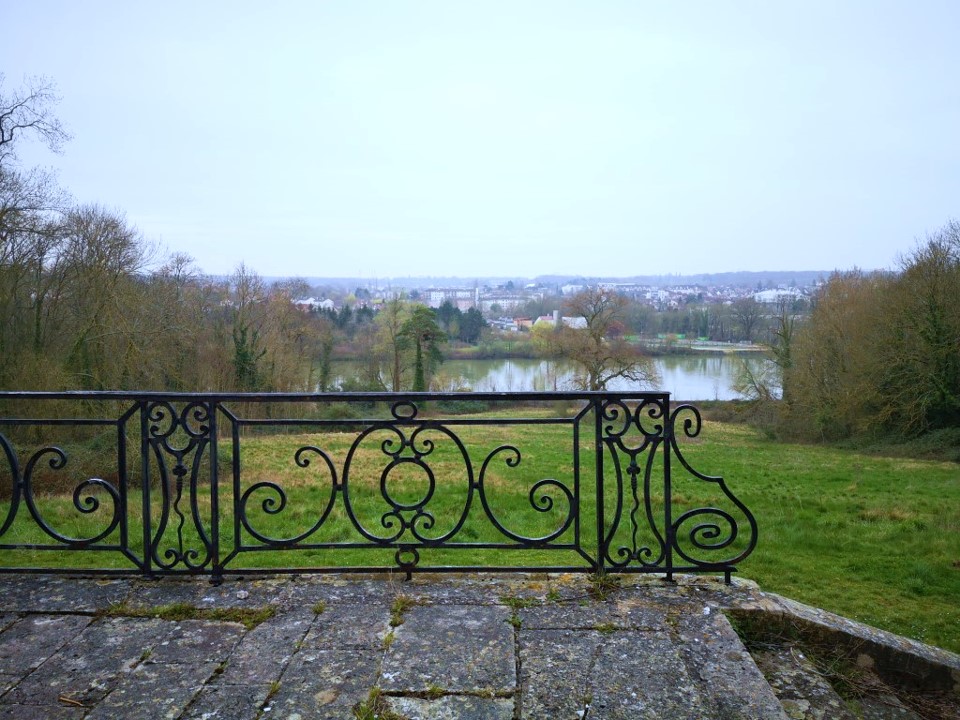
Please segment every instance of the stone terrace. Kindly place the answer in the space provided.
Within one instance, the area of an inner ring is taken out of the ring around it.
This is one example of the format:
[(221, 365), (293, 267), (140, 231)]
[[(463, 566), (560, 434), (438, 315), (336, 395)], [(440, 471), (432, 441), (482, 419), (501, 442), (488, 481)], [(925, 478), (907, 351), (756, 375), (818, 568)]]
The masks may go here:
[[(197, 720), (263, 718), (463, 719), (572, 718), (904, 718), (959, 717), (960, 657), (857, 624), (760, 591), (744, 580), (727, 587), (711, 578), (683, 579), (672, 585), (653, 578), (628, 578), (609, 588), (581, 576), (494, 576), (414, 578), (410, 583), (384, 577), (285, 577), (226, 581), (218, 587), (203, 579), (105, 579), (4, 575), (0, 579), (0, 718), (70, 720), (161, 718)], [(867, 691), (843, 700), (792, 634), (790, 642), (752, 643), (749, 653), (725, 613), (742, 625), (776, 626), (778, 621), (843, 651), (865, 670), (855, 685)], [(889, 685), (901, 670), (925, 690), (912, 694)]]

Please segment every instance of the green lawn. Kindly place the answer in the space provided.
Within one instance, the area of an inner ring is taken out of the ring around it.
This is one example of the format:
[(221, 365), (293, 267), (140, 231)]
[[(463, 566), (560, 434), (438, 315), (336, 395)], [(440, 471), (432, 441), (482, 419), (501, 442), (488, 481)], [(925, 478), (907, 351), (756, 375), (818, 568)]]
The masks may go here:
[[(746, 426), (707, 422), (700, 436), (681, 445), (694, 468), (709, 475), (723, 475), (732, 491), (753, 511), (761, 528), (757, 551), (740, 565), (740, 575), (756, 580), (760, 587), (902, 634), (960, 652), (960, 465), (886, 458), (827, 447), (774, 442)], [(550, 495), (553, 504), (543, 513), (530, 504), (530, 488), (542, 478), (555, 478), (573, 491), (570, 426), (539, 425), (525, 428), (461, 427), (454, 429), (468, 447), (475, 473), (491, 450), (508, 441), (518, 446), (523, 460), (514, 467), (504, 461), (512, 454), (499, 453), (490, 461), (485, 482), (490, 510), (509, 531), (540, 537), (562, 526), (569, 510), (565, 493), (549, 483), (534, 498)], [(298, 448), (314, 444), (329, 453), (340, 479), (353, 435), (347, 432), (316, 434), (301, 427), (296, 434), (244, 437), (241, 447), (241, 494), (259, 482), (273, 481), (285, 490), (287, 502), (277, 513), (279, 496), (266, 486), (251, 493), (246, 510), (253, 528), (272, 537), (292, 537), (312, 529), (330, 497), (331, 479), (324, 460), (312, 450), (303, 453), (312, 462), (304, 468), (293, 462)], [(428, 458), (436, 480), (436, 493), (427, 507), (437, 519), (432, 527), (422, 526), (424, 534), (434, 538), (453, 528), (465, 508), (466, 486), (464, 463), (455, 444), (437, 430), (423, 435), (435, 444)], [(68, 466), (37, 477), (38, 507), (50, 524), (66, 535), (83, 536), (102, 526), (112, 504), (102, 491), (100, 509), (81, 514), (63, 491), (87, 476)], [(383, 524), (384, 505), (379, 495), (382, 468), (388, 460), (381, 445), (391, 434), (372, 434), (354, 455), (349, 479), (356, 517), (374, 534), (382, 538), (392, 531)], [(392, 564), (394, 551), (302, 549), (245, 553), (233, 561), (234, 567)], [(467, 551), (421, 551), (423, 564), (582, 564), (571, 552), (513, 552), (479, 549)], [(2, 565), (131, 566), (117, 553), (74, 553), (0, 550)], [(715, 485), (696, 480), (674, 462), (675, 513), (724, 500)], [(399, 465), (387, 478), (388, 491), (400, 503), (415, 504), (430, 484), (425, 473), (411, 462)], [(504, 540), (490, 527), (476, 492), (457, 541), (491, 542)], [(339, 498), (323, 526), (305, 542), (341, 542), (357, 539)], [(221, 445), (221, 536), (226, 545), (233, 542), (230, 450)], [(581, 480), (582, 540), (590, 548), (597, 542), (591, 522), (596, 501), (591, 469)], [(33, 543), (49, 541), (30, 521), (22, 505), (18, 518), (0, 542)], [(142, 546), (142, 505), (138, 492), (129, 496), (131, 546), (138, 555)], [(189, 517), (189, 501), (180, 504), (187, 517), (183, 532), (186, 545), (197, 545)], [(174, 514), (164, 536), (164, 548), (177, 546), (177, 518)], [(629, 544), (628, 506), (613, 545)], [(585, 470), (594, 464), (589, 436), (581, 444), (581, 462)], [(209, 519), (209, 493), (201, 491), (197, 511)], [(130, 449), (130, 468), (140, 467), (136, 451)], [(161, 508), (156, 500), (150, 509), (154, 524)], [(572, 542), (573, 526), (557, 540)], [(246, 530), (240, 530), (245, 543), (257, 542)], [(613, 504), (609, 486), (606, 505)]]
[(760, 541), (756, 552), (741, 566), (742, 575), (757, 581), (762, 588), (895, 632), (960, 652), (960, 464), (872, 456), (823, 446), (786, 444), (769, 440), (747, 426), (707, 424), (700, 442), (687, 451), (695, 466), (724, 473), (734, 491), (752, 508), (760, 523)]

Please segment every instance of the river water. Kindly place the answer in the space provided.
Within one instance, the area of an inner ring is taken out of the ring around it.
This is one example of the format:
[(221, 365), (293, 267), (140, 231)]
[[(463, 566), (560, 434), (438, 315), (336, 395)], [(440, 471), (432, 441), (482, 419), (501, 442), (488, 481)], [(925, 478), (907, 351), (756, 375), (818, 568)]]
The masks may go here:
[[(501, 359), (497, 360), (448, 360), (441, 365), (434, 383), (438, 390), (465, 390), (498, 392), (569, 390), (575, 389), (573, 381), (575, 369), (571, 363), (562, 360)], [(663, 356), (652, 358), (662, 382), (655, 387), (645, 388), (620, 379), (608, 383), (609, 390), (660, 390), (670, 392), (674, 399), (695, 401), (736, 399), (740, 397), (731, 387), (742, 364), (747, 363), (755, 372), (771, 362), (760, 354), (750, 355), (704, 355)], [(334, 362), (333, 370), (338, 382), (354, 373), (354, 364), (348, 361)]]

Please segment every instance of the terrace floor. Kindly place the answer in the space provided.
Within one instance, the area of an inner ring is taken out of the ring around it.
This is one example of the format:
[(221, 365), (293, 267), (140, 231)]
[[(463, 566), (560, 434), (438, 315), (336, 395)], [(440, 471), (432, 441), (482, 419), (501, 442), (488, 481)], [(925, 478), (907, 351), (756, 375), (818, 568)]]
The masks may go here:
[[(737, 580), (729, 587), (713, 578), (680, 578), (676, 584), (649, 577), (629, 578), (610, 588), (583, 576), (416, 576), (409, 583), (385, 576), (294, 576), (230, 579), (217, 586), (202, 578), (160, 580), (0, 575), (0, 718), (103, 720), (109, 718), (229, 719), (264, 718), (502, 719), (535, 718), (904, 718), (959, 717), (960, 657), (879, 631), (759, 591), (752, 583)], [(820, 628), (822, 637), (856, 640), (859, 695), (839, 695), (813, 657), (807, 657), (796, 639), (744, 645), (734, 628), (752, 617), (790, 618), (793, 627)], [(885, 663), (924, 678), (922, 695), (909, 693), (880, 681)]]

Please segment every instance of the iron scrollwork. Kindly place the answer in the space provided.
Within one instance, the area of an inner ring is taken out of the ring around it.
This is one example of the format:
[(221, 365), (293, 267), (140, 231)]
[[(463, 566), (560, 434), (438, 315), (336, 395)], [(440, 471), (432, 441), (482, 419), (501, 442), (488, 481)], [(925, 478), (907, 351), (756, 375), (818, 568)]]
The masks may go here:
[[(680, 405), (671, 410), (665, 400), (641, 399), (632, 410), (623, 399), (610, 399), (600, 406), (600, 434), (611, 463), (615, 490), (611, 517), (601, 544), (604, 562), (614, 570), (630, 570), (634, 564), (640, 571), (662, 571), (670, 575), (676, 570), (690, 571), (709, 570), (729, 572), (754, 549), (757, 539), (757, 522), (744, 504), (729, 490), (723, 478), (706, 475), (694, 469), (684, 455), (679, 442), (679, 436), (689, 439), (697, 438), (703, 425), (699, 410), (690, 405)], [(720, 498), (730, 507), (697, 507), (685, 510), (676, 516), (675, 484), (677, 480), (670, 463), (674, 458), (695, 480), (709, 483), (719, 489)], [(736, 544), (743, 533), (740, 519), (749, 527), (747, 540)]]
[[(603, 561), (615, 569), (625, 569), (635, 562), (643, 569), (657, 569), (663, 563), (667, 553), (667, 543), (655, 517), (651, 489), (652, 474), (658, 450), (663, 445), (666, 409), (664, 402), (657, 399), (642, 399), (632, 411), (623, 399), (607, 400), (600, 407), (601, 436), (612, 462), (616, 484), (613, 513), (609, 529), (601, 545), (605, 554)], [(615, 543), (615, 538), (622, 522), (625, 502), (631, 503), (628, 515), (630, 527), (629, 544)], [(642, 528), (650, 531), (652, 541), (643, 542), (640, 538)], [(624, 470), (629, 477), (629, 489), (625, 493)], [(638, 517), (642, 505), (644, 515), (645, 529)], [(610, 550), (616, 545), (616, 551), (612, 555)]]
[(21, 473), (17, 456), (12, 446), (4, 436), (0, 435), (0, 445), (3, 449), (11, 475), (11, 493), (6, 515), (0, 529), (0, 538), (4, 535), (15, 521), (22, 501), (36, 526), (47, 536), (67, 548), (80, 549), (94, 546), (112, 535), (123, 521), (123, 500), (120, 490), (113, 484), (101, 478), (93, 477), (80, 480), (71, 491), (71, 503), (77, 514), (94, 516), (103, 508), (97, 490), (109, 499), (106, 521), (102, 528), (82, 537), (74, 537), (59, 531), (48, 521), (37, 499), (35, 484), (35, 472), (42, 459), (46, 459), (46, 466), (53, 471), (60, 471), (67, 467), (69, 460), (66, 452), (55, 446), (43, 447), (32, 454)]
[[(413, 567), (420, 561), (416, 546), (438, 546), (452, 539), (463, 526), (469, 513), (474, 491), (473, 470), (467, 450), (460, 438), (442, 423), (431, 421), (416, 421), (418, 410), (413, 402), (400, 401), (391, 406), (392, 420), (376, 423), (360, 432), (348, 450), (343, 471), (343, 497), (345, 510), (353, 526), (361, 536), (375, 545), (399, 547), (396, 558), (399, 567)], [(438, 477), (430, 461), (442, 442), (450, 443), (463, 470), (461, 481), (465, 488), (464, 504), (448, 529), (434, 533), (438, 519), (429, 506), (437, 490)], [(385, 460), (375, 484), (377, 491), (372, 502), (384, 508), (377, 521), (383, 533), (368, 526), (363, 507), (372, 503), (368, 496), (361, 499), (354, 472), (354, 464), (362, 447), (373, 444)], [(424, 489), (406, 499), (401, 498), (392, 486), (401, 482), (399, 476), (405, 471), (411, 471), (426, 481)]]
[[(394, 571), (450, 569), (429, 564), (441, 549), (461, 551), (469, 564), (475, 551), (562, 551), (575, 559), (568, 565), (546, 565), (538, 554), (533, 565), (503, 567), (648, 573), (721, 572), (727, 577), (757, 545), (757, 521), (721, 478), (698, 472), (687, 458), (684, 442), (699, 438), (703, 424), (699, 410), (689, 405), (672, 406), (665, 393), (548, 393), (490, 394), (489, 400), (500, 403), (554, 403), (558, 398), (580, 407), (573, 413), (550, 413), (534, 417), (424, 417), (422, 402), (461, 398), (439, 394), (354, 394), (283, 396), (283, 403), (351, 403), (376, 413), (373, 418), (326, 419), (305, 412), (301, 418), (244, 417), (226, 407), (236, 402), (246, 409), (280, 399), (269, 395), (84, 393), (81, 399), (119, 401), (126, 410), (111, 418), (0, 420), (0, 476), (5, 479), (0, 506), (0, 550), (106, 550), (119, 552), (128, 572), (222, 574), (260, 569), (240, 561), (245, 552), (296, 552), (388, 550)], [(70, 472), (69, 445), (48, 444), (17, 453), (22, 438), (51, 435), (56, 426), (103, 425), (117, 436), (117, 473), (94, 477), (87, 473), (56, 501), (77, 517), (78, 532), (65, 532), (61, 519), (51, 523), (45, 479)], [(295, 484), (266, 476), (247, 481), (240, 459), (244, 426), (267, 427), (266, 434), (312, 433), (290, 447)], [(133, 447), (140, 445), (142, 518), (128, 502), (128, 443)], [(547, 438), (570, 443), (569, 464), (563, 454), (538, 452), (537, 444)], [(518, 437), (472, 432), (484, 426), (532, 433)], [(221, 483), (219, 467), (230, 451), (232, 478)], [(325, 444), (324, 427), (343, 433), (336, 443)], [(557, 433), (538, 433), (544, 424), (558, 428)], [(142, 539), (128, 537), (132, 528), (142, 529)], [(41, 535), (51, 541), (41, 545), (32, 539)], [(392, 569), (374, 564), (364, 569)]]
[[(162, 570), (169, 570), (181, 564), (190, 571), (203, 570), (212, 560), (212, 542), (199, 508), (199, 484), (204, 455), (210, 443), (210, 425), (211, 411), (209, 405), (201, 402), (188, 403), (178, 412), (170, 402), (161, 401), (148, 404), (145, 409), (148, 422), (147, 441), (152, 451), (158, 469), (160, 490), (160, 516), (152, 536), (149, 550), (153, 563)], [(181, 506), (185, 488), (188, 497), (190, 529), (196, 532), (201, 548), (189, 547), (185, 535), (188, 517)], [(172, 514), (176, 515), (175, 544), (167, 544), (165, 540)], [(168, 457), (173, 459), (173, 467), (168, 467)]]
[[(698, 480), (715, 485), (746, 522), (750, 532), (746, 540), (739, 548), (733, 547), (741, 533), (741, 527), (733, 513), (725, 509), (717, 507), (704, 507), (687, 510), (674, 519), (672, 525), (675, 552), (684, 560), (695, 566), (711, 569), (730, 569), (748, 556), (756, 546), (758, 535), (756, 519), (743, 502), (732, 493), (722, 477), (705, 475), (692, 467), (685, 457), (678, 441), (677, 420), (682, 417), (682, 436), (689, 439), (699, 437), (703, 423), (699, 410), (694, 406), (685, 404), (675, 408), (671, 414), (670, 423), (672, 430), (669, 440), (673, 455), (687, 472)], [(721, 554), (727, 548), (732, 548), (733, 553)]]
[(510, 530), (499, 520), (488, 499), (485, 484), (488, 469), (492, 461), (502, 454), (507, 468), (516, 468), (522, 463), (522, 456), (519, 449), (511, 445), (503, 445), (490, 452), (484, 460), (479, 473), (478, 489), (482, 505), (487, 518), (501, 534), (518, 543), (529, 546), (546, 544), (559, 538), (566, 533), (576, 518), (576, 509), (574, 494), (568, 486), (553, 478), (542, 478), (532, 485), (528, 493), (528, 500), (532, 509), (539, 513), (550, 513), (554, 508), (555, 502), (548, 490), (554, 489), (566, 500), (566, 512), (557, 528), (543, 535), (531, 537)]

